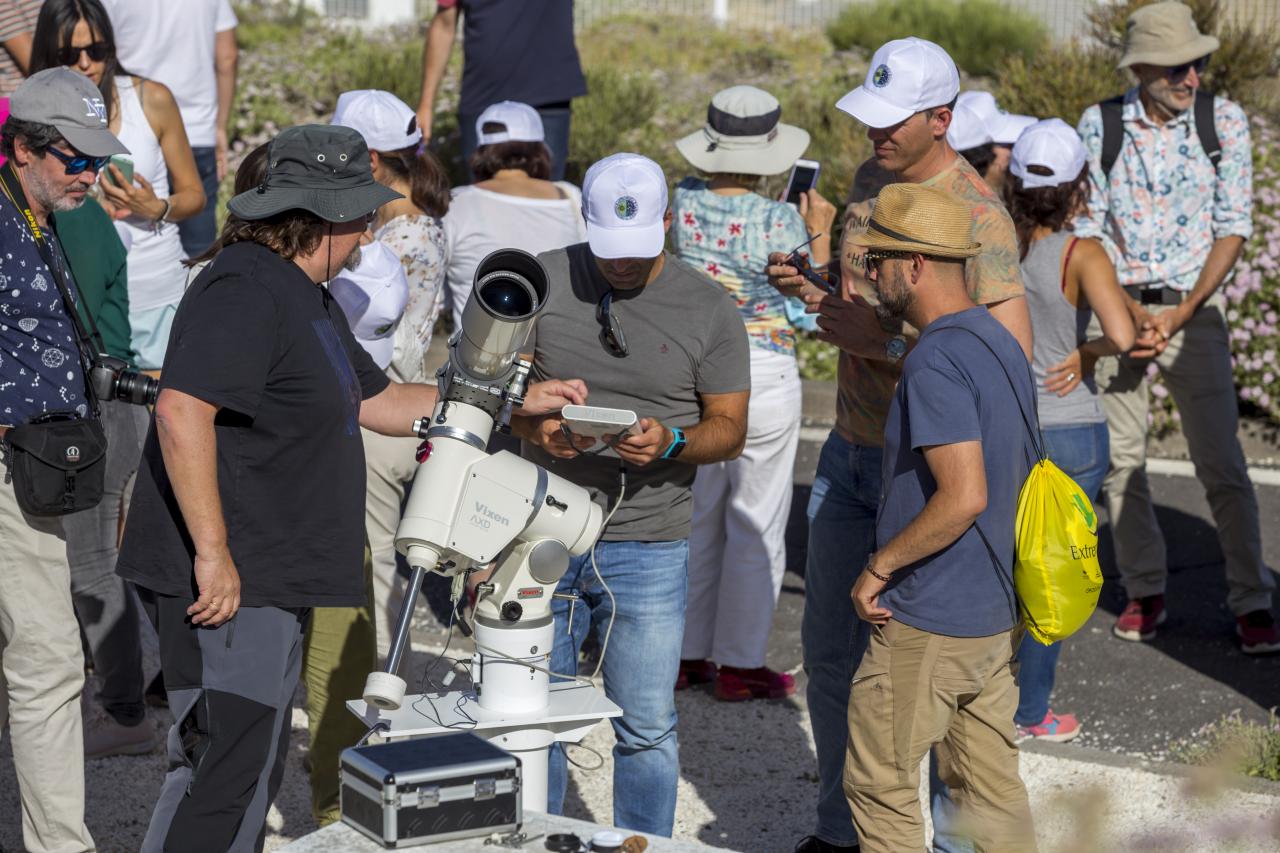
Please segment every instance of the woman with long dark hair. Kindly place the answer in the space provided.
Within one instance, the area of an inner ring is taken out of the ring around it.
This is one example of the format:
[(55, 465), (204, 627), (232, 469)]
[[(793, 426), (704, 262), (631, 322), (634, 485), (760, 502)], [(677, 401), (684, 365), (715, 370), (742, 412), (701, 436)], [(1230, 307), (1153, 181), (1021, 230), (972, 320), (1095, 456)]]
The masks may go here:
[(205, 195), (175, 99), (164, 84), (131, 75), (118, 63), (111, 21), (99, 0), (47, 0), (41, 9), (33, 39), (31, 72), (64, 65), (89, 77), (100, 89), (111, 129), (130, 151), (124, 170), (118, 162), (109, 165), (98, 182), (102, 200), (115, 219), (128, 253), (128, 285), (133, 348), (138, 355), (138, 368), (157, 371), (162, 365), (172, 320), (185, 286), (184, 255), (176, 223), (203, 210)]
[[(1009, 175), (1003, 186), (1005, 203), (1014, 222), (1020, 250), (1022, 274), (1033, 328), (1033, 366), (1037, 384), (1040, 422), (1048, 456), (1095, 501), (1109, 465), (1109, 435), (1093, 374), (1098, 358), (1121, 354), (1133, 346), (1136, 333), (1112, 264), (1100, 242), (1075, 237), (1070, 224), (1083, 209), (1088, 195), (1087, 155), (1076, 130), (1057, 118), (1039, 122), (1024, 131), (1012, 149)], [(1062, 742), (1079, 734), (1079, 723), (1072, 714), (1056, 714), (1048, 707), (1061, 643), (1045, 646), (1027, 635), (1020, 644), (1020, 702), (1015, 718), (1020, 736)], [(1102, 336), (1089, 337), (1095, 315), (1101, 326)]]

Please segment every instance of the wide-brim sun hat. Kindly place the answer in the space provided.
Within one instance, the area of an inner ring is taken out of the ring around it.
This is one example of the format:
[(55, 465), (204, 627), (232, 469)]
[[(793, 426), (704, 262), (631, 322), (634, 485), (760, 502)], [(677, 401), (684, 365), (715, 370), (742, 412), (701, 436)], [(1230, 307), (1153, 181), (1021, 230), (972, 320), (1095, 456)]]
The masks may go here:
[(292, 209), (307, 211), (328, 222), (339, 223), (355, 221), (403, 195), (376, 182), (371, 174), (369, 149), (358, 131), (347, 127), (323, 125), (302, 125), (285, 129), (269, 145), (265, 177), (259, 186), (231, 198), (227, 210), (242, 220), (261, 220)]
[(877, 196), (866, 230), (851, 237), (851, 243), (870, 250), (918, 253), (930, 256), (957, 259), (970, 258), (980, 253), (981, 244), (972, 240), (972, 210), (956, 196), (939, 189), (915, 184), (896, 183), (885, 186)]
[(754, 86), (738, 85), (717, 92), (708, 106), (707, 121), (703, 128), (675, 142), (677, 150), (697, 169), (708, 174), (723, 173), (768, 176), (788, 171), (810, 144), (810, 135), (806, 130), (780, 122), (781, 106), (773, 95)]
[(1163, 67), (1176, 67), (1208, 55), (1221, 47), (1217, 37), (1200, 33), (1194, 20), (1191, 8), (1182, 3), (1169, 1), (1150, 4), (1139, 8), (1130, 15), (1127, 24), (1124, 53), (1117, 67), (1122, 69), (1141, 64)]

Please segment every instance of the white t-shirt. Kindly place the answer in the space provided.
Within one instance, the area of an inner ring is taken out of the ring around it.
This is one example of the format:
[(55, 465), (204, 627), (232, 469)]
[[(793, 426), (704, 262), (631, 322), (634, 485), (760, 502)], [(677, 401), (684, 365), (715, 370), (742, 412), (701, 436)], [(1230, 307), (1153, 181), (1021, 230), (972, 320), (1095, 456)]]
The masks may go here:
[(444, 223), (446, 240), (448, 303), (454, 317), (459, 319), (472, 290), (475, 269), (486, 256), (497, 249), (514, 248), (536, 254), (586, 241), (586, 231), (581, 212), (581, 196), (578, 188), (568, 182), (556, 182), (565, 197), (560, 199), (535, 199), (502, 194), (473, 186), (455, 187)]
[(217, 95), (214, 55), (215, 34), (237, 27), (237, 19), (228, 0), (103, 0), (114, 30), (119, 63), (130, 73), (161, 82), (170, 88), (179, 107), (191, 147), (213, 147), (216, 141)]

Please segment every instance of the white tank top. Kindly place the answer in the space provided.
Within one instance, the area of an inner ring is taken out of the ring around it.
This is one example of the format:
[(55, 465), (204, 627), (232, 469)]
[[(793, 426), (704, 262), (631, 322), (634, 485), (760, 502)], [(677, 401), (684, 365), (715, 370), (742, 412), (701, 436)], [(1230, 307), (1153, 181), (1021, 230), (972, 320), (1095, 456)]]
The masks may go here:
[[(178, 303), (183, 294), (187, 274), (181, 262), (184, 256), (177, 225), (165, 222), (157, 233), (152, 222), (141, 217), (131, 216), (115, 223), (123, 243), (130, 247), (127, 256), (128, 290), (130, 311), (141, 311)], [(117, 136), (130, 152), (127, 156), (134, 163), (134, 173), (148, 179), (158, 199), (167, 199), (170, 194), (168, 171), (158, 139), (144, 113), (137, 89), (132, 78), (122, 75), (115, 82), (119, 100), (120, 126)]]

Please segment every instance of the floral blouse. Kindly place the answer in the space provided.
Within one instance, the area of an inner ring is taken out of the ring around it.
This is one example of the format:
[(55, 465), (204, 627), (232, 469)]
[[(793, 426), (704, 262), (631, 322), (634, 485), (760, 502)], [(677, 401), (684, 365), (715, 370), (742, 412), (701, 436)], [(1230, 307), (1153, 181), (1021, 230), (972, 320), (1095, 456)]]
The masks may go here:
[(409, 283), (409, 296), (405, 311), (395, 334), (395, 349), (388, 373), (401, 382), (421, 382), (427, 379), (424, 361), (435, 323), (444, 302), (445, 250), (445, 236), (440, 220), (427, 215), (402, 215), (391, 220), (376, 231), (375, 236), (399, 256)]
[(673, 202), (674, 224), (671, 232), (674, 250), (679, 257), (720, 284), (733, 297), (745, 323), (751, 346), (790, 355), (795, 353), (795, 328), (816, 329), (814, 315), (805, 314), (803, 302), (781, 296), (769, 283), (765, 271), (769, 252), (789, 252), (809, 239), (803, 219), (794, 207), (751, 192), (732, 196), (713, 193), (703, 179), (687, 178), (677, 186)]
[(1239, 105), (1217, 96), (1214, 103), (1214, 124), (1223, 152), (1217, 171), (1200, 145), (1191, 108), (1161, 126), (1149, 121), (1135, 87), (1126, 94), (1122, 112), (1125, 140), (1109, 177), (1101, 169), (1102, 123), (1100, 107), (1091, 105), (1082, 115), (1078, 130), (1089, 153), (1091, 194), (1087, 214), (1076, 222), (1077, 236), (1099, 238), (1115, 263), (1120, 285), (1165, 286), (1184, 291), (1192, 290), (1215, 240), (1227, 236), (1249, 237), (1252, 232), (1252, 169), (1250, 133), (1247, 118)]

